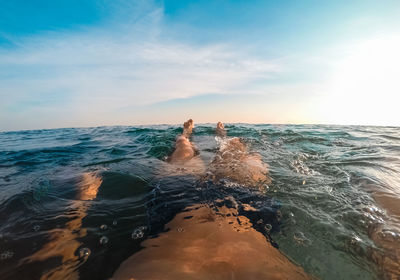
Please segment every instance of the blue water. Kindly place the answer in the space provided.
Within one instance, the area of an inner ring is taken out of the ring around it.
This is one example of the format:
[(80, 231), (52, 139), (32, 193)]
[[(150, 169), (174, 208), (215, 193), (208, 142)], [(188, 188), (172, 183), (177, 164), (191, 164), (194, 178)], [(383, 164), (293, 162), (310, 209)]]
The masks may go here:
[[(228, 194), (239, 204), (249, 204), (265, 217), (263, 226), (254, 228), (265, 235), (284, 255), (311, 275), (321, 279), (400, 279), (400, 129), (396, 127), (336, 126), (314, 125), (259, 125), (237, 124), (225, 126), (229, 137), (239, 136), (252, 152), (258, 153), (269, 166), (272, 183), (264, 186), (265, 192), (261, 193), (237, 186), (233, 188), (216, 185), (205, 194), (199, 187), (201, 183), (191, 176), (166, 176), (161, 171), (167, 165), (166, 158), (172, 152), (175, 138), (182, 130), (179, 126), (113, 127), (77, 128), (8, 132), (0, 132), (0, 279), (38, 279), (47, 273), (50, 280), (61, 276), (84, 279), (109, 279), (122, 261), (140, 250), (142, 240), (160, 234), (165, 224), (186, 207), (201, 201), (212, 201)], [(218, 148), (214, 130), (215, 124), (196, 125), (192, 138), (205, 164), (210, 163)], [(88, 201), (76, 197), (83, 180), (82, 174), (95, 174), (101, 181), (97, 195)], [(62, 240), (64, 255), (45, 255), (43, 249)]]

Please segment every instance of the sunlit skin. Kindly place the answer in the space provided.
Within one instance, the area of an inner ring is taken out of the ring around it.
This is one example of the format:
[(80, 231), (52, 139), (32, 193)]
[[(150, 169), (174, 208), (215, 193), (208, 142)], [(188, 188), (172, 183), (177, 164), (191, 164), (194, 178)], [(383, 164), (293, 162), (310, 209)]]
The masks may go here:
[[(112, 279), (307, 279), (311, 278), (300, 267), (292, 263), (266, 240), (264, 236), (253, 228), (251, 223), (245, 216), (238, 216), (237, 210), (221, 206), (217, 213), (206, 205), (192, 205), (181, 213), (177, 214), (173, 220), (164, 227), (168, 231), (153, 239), (149, 239), (142, 243), (145, 249), (133, 255), (123, 263), (115, 273)], [(250, 155), (245, 146), (238, 138), (226, 138), (224, 146), (220, 148), (208, 171), (215, 174), (212, 179), (226, 178), (235, 182), (250, 186), (263, 182), (270, 182), (266, 165), (262, 163), (260, 155)], [(186, 162), (191, 162), (185, 153), (175, 151), (170, 162), (173, 166), (176, 161), (182, 166)], [(190, 149), (193, 145), (188, 141), (181, 141), (179, 136), (175, 145), (176, 149)], [(216, 128), (216, 134), (220, 137), (226, 137), (226, 132), (223, 124), (219, 122)], [(193, 129), (193, 120), (185, 122), (183, 135), (187, 135), (188, 128)], [(234, 165), (240, 165), (243, 170), (239, 172)], [(249, 206), (245, 206), (246, 211), (255, 210)]]
[[(254, 186), (265, 183), (270, 183), (271, 181), (268, 175), (268, 166), (262, 162), (260, 155), (253, 153), (249, 153), (244, 143), (238, 137), (230, 138), (226, 138), (227, 133), (222, 122), (218, 122), (216, 128), (216, 135), (222, 138), (223, 143), (208, 169), (212, 175), (207, 175), (207, 179), (211, 179), (215, 181), (225, 178), (234, 182), (250, 186)], [(175, 145), (175, 150), (168, 160), (172, 164), (180, 164), (190, 166), (194, 160), (201, 161), (201, 159), (195, 156), (195, 148), (188, 138), (191, 134), (194, 126), (192, 118), (184, 123), (182, 135), (178, 136)]]
[(115, 273), (112, 279), (230, 279), (311, 279), (302, 268), (292, 263), (266, 240), (262, 234), (252, 228), (251, 222), (245, 216), (239, 216), (235, 209), (224, 207), (218, 208), (218, 214), (207, 205), (195, 205), (176, 215), (174, 219), (165, 226), (166, 232), (153, 239), (146, 240), (142, 244), (145, 248), (124, 261)]
[(219, 122), (217, 125), (216, 132), (223, 139), (222, 144), (219, 150), (211, 164), (209, 169), (212, 175), (207, 177), (217, 182), (221, 179), (227, 179), (237, 183), (249, 186), (255, 186), (265, 184), (269, 184), (271, 180), (268, 175), (268, 166), (262, 162), (260, 154), (255, 153), (251, 154), (243, 142), (238, 137), (229, 138), (225, 138), (226, 134), (223, 123)]
[[(152, 279), (158, 275), (163, 275), (171, 261), (175, 264), (174, 275), (192, 275), (193, 279), (213, 275), (219, 279), (223, 279), (229, 274), (233, 273), (242, 278), (249, 275), (259, 276), (266, 275), (273, 277), (290, 276), (294, 279), (303, 279), (307, 278), (303, 270), (290, 262), (265, 240), (264, 236), (251, 228), (251, 224), (245, 217), (241, 217), (241, 225), (232, 217), (228, 219), (222, 219), (206, 206), (200, 206), (197, 208), (193, 206), (190, 210), (195, 217), (188, 223), (180, 217), (187, 212), (180, 213), (169, 225), (183, 226), (187, 228), (186, 238), (187, 242), (168, 243), (176, 253), (182, 249), (187, 255), (162, 257), (164, 248), (146, 253), (146, 258), (137, 253), (124, 263), (129, 263), (132, 258), (140, 258), (141, 262), (135, 260), (135, 275), (131, 273), (129, 266), (118, 271), (114, 278), (120, 278), (137, 276), (141, 279)], [(90, 205), (90, 201), (96, 198), (102, 179), (94, 173), (84, 173), (80, 182), (76, 199), (71, 206), (74, 210), (74, 219), (65, 224), (64, 229), (55, 229), (49, 233), (49, 242), (38, 251), (24, 260), (24, 262), (31, 262), (42, 261), (57, 257), (62, 257), (62, 264), (50, 270), (42, 275), (41, 279), (58, 279), (62, 278), (79, 279), (78, 269), (81, 262), (76, 252), (83, 245), (77, 239), (86, 236), (87, 232), (82, 226), (82, 221), (86, 216)], [(184, 123), (183, 133), (177, 139), (174, 152), (169, 159), (172, 166), (182, 166), (189, 167), (201, 159), (194, 160), (195, 148), (189, 140), (193, 127), (193, 120)], [(236, 138), (232, 138), (227, 146), (237, 150), (244, 155), (236, 154), (244, 163), (249, 160), (245, 146)], [(216, 135), (225, 136), (226, 132), (222, 123), (218, 123)], [(167, 235), (156, 242), (163, 242), (164, 237), (168, 240), (174, 240), (174, 235)], [(149, 271), (146, 269), (156, 263), (155, 267)], [(204, 174), (204, 164), (202, 163), (203, 168), (197, 168)], [(254, 258), (255, 253), (263, 257)], [(263, 252), (257, 249), (263, 245)], [(229, 209), (220, 209), (229, 212), (233, 211)], [(191, 231), (198, 233), (197, 238)], [(219, 243), (219, 248), (215, 246), (215, 242)], [(260, 157), (255, 160), (261, 162)], [(235, 224), (228, 224), (232, 220)], [(242, 234), (238, 232), (241, 227)], [(204, 224), (204, 219), (209, 222)], [(147, 257), (151, 260), (144, 261)], [(144, 270), (139, 270), (142, 265)], [(234, 159), (230, 157), (224, 160)], [(283, 265), (285, 269), (279, 269)], [(264, 269), (271, 266), (267, 271)], [(198, 246), (200, 240), (202, 245)], [(198, 266), (200, 260), (202, 265)], [(212, 240), (207, 239), (212, 236)]]
[(169, 164), (164, 166), (164, 170), (161, 172), (161, 176), (165, 176), (167, 174), (174, 174), (178, 175), (182, 173), (186, 174), (190, 174), (200, 176), (204, 174), (206, 170), (205, 164), (198, 154), (196, 156), (196, 150), (194, 146), (190, 141), (189, 138), (191, 135), (194, 125), (193, 121), (194, 120), (190, 119), (183, 124), (183, 130), (182, 134), (177, 136), (174, 148), (173, 154), (166, 159)]
[[(274, 279), (305, 279), (310, 278), (301, 268), (292, 263), (266, 240), (262, 234), (253, 229), (251, 222), (245, 216), (238, 216), (237, 210), (224, 207), (218, 209), (218, 214), (207, 206), (199, 204), (186, 209), (164, 227), (169, 230), (157, 238), (147, 240), (141, 244), (146, 248), (124, 261), (114, 275), (114, 279), (159, 279), (177, 279), (183, 275), (188, 279), (225, 279), (234, 275), (235, 279), (247, 279), (251, 277)], [(183, 174), (192, 173), (217, 182), (221, 179), (227, 179), (245, 186), (255, 186), (270, 182), (267, 166), (258, 154), (251, 154), (243, 142), (238, 137), (228, 138), (223, 124), (219, 122), (216, 128), (216, 134), (221, 140), (221, 146), (206, 171), (204, 163), (195, 154), (195, 149), (189, 138), (193, 129), (193, 120), (184, 123), (183, 133), (177, 137), (174, 152), (169, 159), (171, 168), (179, 167)], [(87, 215), (91, 200), (96, 198), (102, 179), (95, 173), (84, 173), (78, 185), (78, 193), (71, 207), (74, 211), (74, 219), (66, 223), (63, 228), (51, 230), (49, 234), (49, 242), (38, 251), (22, 261), (28, 263), (48, 260), (52, 258), (61, 258), (61, 265), (49, 270), (42, 275), (40, 279), (79, 279), (78, 268), (82, 262), (77, 255), (77, 251), (83, 244), (77, 240), (87, 234), (86, 229), (82, 228), (82, 221)], [(387, 279), (395, 279), (399, 272), (400, 248), (390, 235), (385, 233), (384, 224), (370, 224), (368, 228), (368, 235), (378, 248), (369, 248), (366, 255), (379, 266)], [(373, 185), (365, 185), (372, 193), (376, 201), (386, 209), (392, 218), (389, 223), (396, 228), (400, 213), (397, 206), (397, 197), (381, 191)], [(252, 211), (251, 207), (244, 205), (245, 211)]]
[(182, 135), (178, 136), (176, 140), (174, 153), (169, 157), (168, 161), (173, 164), (176, 163), (182, 163), (187, 161), (191, 159), (195, 156), (195, 150), (192, 144), (189, 140), (189, 138), (192, 132), (193, 126), (193, 121), (194, 120), (190, 119), (184, 123), (183, 127), (183, 131)]

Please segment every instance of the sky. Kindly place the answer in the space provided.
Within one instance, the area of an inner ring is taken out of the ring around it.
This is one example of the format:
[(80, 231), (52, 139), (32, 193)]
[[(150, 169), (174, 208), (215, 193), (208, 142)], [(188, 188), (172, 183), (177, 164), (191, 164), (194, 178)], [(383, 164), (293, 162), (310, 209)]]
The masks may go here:
[(197, 123), (211, 123), (219, 121), (230, 123), (327, 124), (400, 126), (400, 1), (341, 0), (333, 1), (310, 0), (298, 1), (239, 0), (191, 1), (182, 0), (164, 1), (140, 0), (62, 0), (12, 1), (0, 0), (0, 131), (31, 129), (112, 125), (179, 124), (190, 117)]

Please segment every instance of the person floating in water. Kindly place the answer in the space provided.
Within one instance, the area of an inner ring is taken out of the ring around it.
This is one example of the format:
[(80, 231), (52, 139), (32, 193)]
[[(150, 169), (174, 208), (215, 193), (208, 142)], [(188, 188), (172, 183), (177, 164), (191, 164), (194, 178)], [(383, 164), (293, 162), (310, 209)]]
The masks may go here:
[[(249, 186), (256, 186), (262, 184), (270, 184), (271, 180), (268, 175), (268, 168), (267, 164), (263, 163), (259, 154), (253, 153), (249, 153), (247, 148), (243, 142), (238, 137), (228, 138), (223, 122), (218, 122), (216, 128), (216, 134), (219, 139), (220, 145), (219, 149), (208, 169), (206, 177), (216, 182), (222, 179), (227, 179), (236, 183)], [(183, 133), (177, 137), (175, 144), (175, 150), (167, 160), (172, 164), (178, 164), (183, 165), (188, 163), (195, 159), (199, 161), (197, 150), (194, 145), (190, 142), (189, 138), (192, 133), (194, 125), (193, 120), (190, 119), (183, 124)]]
[[(180, 211), (165, 226), (165, 230), (156, 237), (144, 240), (140, 245), (144, 248), (121, 263), (111, 279), (310, 279), (309, 275), (300, 267), (290, 261), (266, 239), (264, 235), (256, 230), (248, 218), (240, 214), (237, 208), (225, 206), (212, 206), (201, 200)], [(207, 171), (195, 147), (190, 140), (194, 125), (192, 120), (188, 120), (183, 127), (183, 133), (177, 137), (174, 151), (167, 160), (171, 166), (178, 166), (190, 172), (192, 166), (200, 166), (202, 180), (211, 180), (218, 183), (222, 178), (248, 186), (269, 182), (267, 165), (262, 162), (259, 155), (249, 153), (244, 143), (238, 138), (228, 138), (223, 124), (218, 122), (216, 132), (220, 146)], [(35, 263), (53, 258), (61, 259), (61, 264), (43, 273), (40, 279), (79, 279), (78, 267), (83, 263), (80, 254), (76, 252), (82, 245), (80, 239), (87, 235), (86, 229), (82, 228), (82, 221), (86, 217), (92, 202), (97, 196), (102, 184), (101, 175), (93, 172), (83, 174), (77, 185), (78, 191), (76, 199), (71, 207), (76, 213), (75, 217), (65, 224), (65, 228), (53, 230), (49, 237), (49, 242), (40, 250), (22, 261), (29, 263)]]
[[(240, 214), (237, 208), (225, 205), (220, 206), (212, 205), (200, 201), (187, 207), (166, 224), (163, 232), (156, 237), (148, 239), (141, 243), (144, 248), (124, 261), (113, 275), (112, 279), (244, 279), (308, 279), (312, 278), (300, 267), (290, 261), (276, 248), (268, 241), (264, 235), (255, 229), (251, 221), (246, 217)], [(217, 125), (216, 132), (220, 145), (219, 149), (207, 170), (202, 176), (203, 180), (211, 180), (217, 183), (222, 179), (227, 179), (245, 186), (255, 186), (259, 184), (271, 182), (268, 173), (267, 165), (262, 162), (260, 155), (249, 153), (244, 143), (238, 137), (226, 138), (226, 130), (220, 121)], [(189, 138), (193, 129), (193, 120), (189, 119), (183, 126), (183, 133), (176, 138), (175, 149), (167, 160), (171, 165), (186, 166), (199, 158), (195, 146), (191, 143)]]

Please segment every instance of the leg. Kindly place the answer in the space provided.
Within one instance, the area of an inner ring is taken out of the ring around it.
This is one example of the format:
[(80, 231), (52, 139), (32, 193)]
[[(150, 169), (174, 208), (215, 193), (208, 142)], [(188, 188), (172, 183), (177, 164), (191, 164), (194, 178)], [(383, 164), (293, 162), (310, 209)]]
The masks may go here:
[(223, 206), (218, 209), (218, 213), (208, 206), (199, 204), (186, 208), (184, 212), (178, 214), (164, 227), (169, 230), (164, 232), (155, 238), (145, 240), (141, 245), (144, 249), (133, 255), (123, 262), (115, 273), (112, 278), (116, 280), (141, 279), (190, 279), (194, 280), (209, 279), (221, 280), (226, 279), (312, 279), (302, 268), (294, 264), (269, 243), (262, 234), (254, 229), (252, 223), (247, 217), (240, 215), (236, 209)]
[(226, 136), (226, 132), (224, 128), (224, 126), (222, 122), (218, 122), (217, 124), (216, 131), (217, 136), (224, 137)]
[(183, 131), (182, 135), (186, 137), (187, 138), (189, 138), (192, 132), (192, 130), (194, 126), (193, 120), (191, 119), (187, 120), (189, 121), (184, 122), (183, 127)]
[(205, 172), (205, 167), (203, 161), (197, 153), (194, 145), (190, 142), (189, 138), (192, 132), (194, 126), (192, 118), (190, 119), (183, 124), (183, 133), (176, 138), (175, 149), (171, 156), (169, 156), (167, 160), (168, 164), (163, 165), (163, 168), (159, 175), (163, 177), (173, 175), (203, 175)]
[[(236, 137), (232, 138), (228, 138), (224, 139), (216, 156), (211, 164), (210, 168), (214, 178), (213, 179), (217, 181), (221, 179), (228, 179), (240, 184), (243, 184), (249, 186), (255, 186), (261, 183), (270, 183), (271, 181), (268, 175), (267, 165), (261, 161), (261, 157), (257, 154), (249, 154), (245, 145), (239, 138)], [(220, 121), (217, 125), (216, 131), (217, 135), (222, 137), (227, 135), (223, 125)]]
[(190, 119), (188, 121), (184, 123), (183, 127), (183, 131), (182, 135), (178, 136), (176, 140), (174, 153), (169, 157), (168, 161), (171, 163), (183, 163), (190, 160), (191, 159), (195, 156), (195, 150), (192, 144), (189, 140), (189, 136), (191, 135), (193, 127), (193, 121), (194, 120)]

